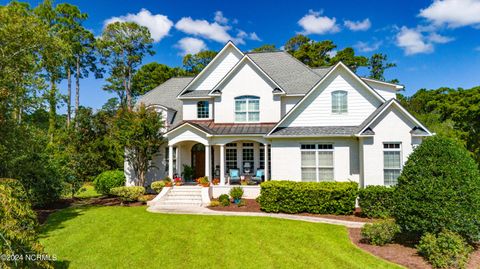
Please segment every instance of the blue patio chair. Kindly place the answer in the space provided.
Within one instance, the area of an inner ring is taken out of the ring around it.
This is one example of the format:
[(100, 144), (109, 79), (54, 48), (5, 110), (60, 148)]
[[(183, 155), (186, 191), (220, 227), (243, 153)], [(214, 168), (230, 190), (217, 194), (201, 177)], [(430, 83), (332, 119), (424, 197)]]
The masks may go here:
[(240, 183), (241, 179), (240, 180), (239, 170), (237, 169), (229, 169), (229, 182), (230, 184), (235, 183)]
[(264, 169), (257, 169), (256, 173), (254, 177), (252, 177), (252, 181), (257, 182), (255, 183), (260, 183), (264, 180), (265, 174), (265, 173)]

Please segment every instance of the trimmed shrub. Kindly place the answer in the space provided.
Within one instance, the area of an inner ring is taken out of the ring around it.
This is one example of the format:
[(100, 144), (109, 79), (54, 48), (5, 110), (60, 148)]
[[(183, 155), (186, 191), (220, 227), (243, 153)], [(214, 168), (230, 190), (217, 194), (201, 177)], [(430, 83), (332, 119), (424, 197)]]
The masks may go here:
[(220, 202), (216, 200), (213, 200), (211, 201), (209, 206), (212, 207), (218, 207), (220, 204)]
[(432, 233), (428, 233), (423, 236), (417, 246), (418, 253), (424, 257), (434, 268), (465, 268), (468, 261), (468, 256), (473, 250), (471, 246), (469, 246), (461, 236), (453, 232), (446, 230), (444, 230), (436, 236)]
[(145, 188), (140, 186), (123, 186), (121, 187), (116, 187), (111, 189), (111, 194), (115, 196), (118, 196), (122, 201), (127, 202), (131, 202), (138, 201), (140, 197), (144, 194), (145, 190)]
[[(38, 228), (36, 214), (32, 209), (28, 197), (27, 193), (21, 183), (13, 179), (0, 179), (0, 254), (4, 255), (8, 257), (15, 255), (20, 255), (25, 258), (27, 255), (38, 254), (42, 255), (45, 254), (43, 247), (39, 242), (36, 230)], [(0, 259), (0, 268), (53, 268), (53, 264), (49, 261), (22, 259), (15, 260), (11, 259)]]
[(377, 222), (373, 223), (369, 223), (365, 224), (361, 231), (362, 239), (372, 245), (382, 246), (388, 243), (392, 242), (396, 235), (400, 232), (400, 228), (393, 219), (387, 219), (385, 220), (381, 220)]
[(220, 195), (218, 199), (221, 205), (224, 206), (229, 206), (230, 204), (230, 200), (229, 195), (225, 194), (221, 194), (223, 195)]
[(105, 171), (98, 175), (95, 179), (93, 183), (96, 191), (104, 195), (109, 195), (112, 188), (124, 186), (126, 180), (125, 176), (123, 172), (119, 170), (112, 170), (108, 171)]
[(243, 189), (240, 187), (235, 187), (231, 188), (231, 189), (229, 193), (232, 198), (232, 199), (236, 200), (241, 199), (244, 193)]
[(159, 193), (160, 193), (163, 188), (164, 186), (165, 188), (166, 182), (162, 180), (160, 181), (156, 181), (151, 183), (151, 188), (154, 192), (158, 194)]
[(358, 192), (358, 184), (354, 182), (322, 182), (318, 183), (314, 182), (273, 181), (272, 181), (268, 181), (261, 184), (261, 194), (257, 199), (262, 210), (269, 212), (299, 213), (304, 212), (322, 214), (351, 214), (355, 208), (355, 202)]
[(366, 186), (368, 187), (359, 190), (359, 204), (362, 211), (362, 215), (371, 218), (386, 218), (391, 217), (393, 210), (394, 203), (393, 202), (393, 194), (396, 187), (378, 186)]
[(480, 214), (480, 174), (477, 165), (471, 155), (464, 147), (453, 140), (446, 138), (435, 136), (427, 139), (412, 153), (407, 161), (399, 178), (394, 195), (395, 210), (393, 216), (404, 232), (413, 236), (417, 239), (422, 235), (428, 232), (436, 234), (446, 229), (459, 234), (470, 242), (476, 242), (480, 240), (480, 222), (478, 218)]

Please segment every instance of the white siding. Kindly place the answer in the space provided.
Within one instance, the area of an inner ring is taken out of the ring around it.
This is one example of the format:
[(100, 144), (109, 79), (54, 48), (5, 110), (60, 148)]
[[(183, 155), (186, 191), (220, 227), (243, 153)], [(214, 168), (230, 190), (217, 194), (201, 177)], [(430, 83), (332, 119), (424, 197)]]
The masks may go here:
[[(376, 97), (363, 86), (351, 75), (342, 69), (337, 69), (320, 85), (316, 88), (312, 94), (305, 99), (282, 125), (283, 126), (356, 126), (361, 124), (381, 103)], [(348, 91), (348, 113), (342, 114), (333, 114), (331, 111), (331, 93), (338, 90)]]
[[(191, 99), (186, 100), (183, 100), (183, 120), (206, 120), (213, 119), (214, 115), (213, 114), (214, 111), (213, 106), (213, 99)], [(200, 101), (208, 101), (209, 103), (209, 118), (203, 118), (199, 119), (197, 116), (197, 103)]]
[(226, 75), (237, 62), (241, 59), (242, 55), (232, 47), (228, 47), (222, 54), (217, 56), (218, 57), (208, 68), (189, 88), (189, 90), (212, 90), (215, 85)]
[(285, 96), (281, 98), (282, 103), (281, 106), (281, 115), (282, 117), (290, 111), (303, 97), (304, 96)]
[(396, 95), (397, 91), (394, 86), (390, 86), (380, 83), (369, 81), (364, 81), (369, 85), (375, 90), (386, 100), (387, 100), (395, 98), (396, 100)]
[(347, 181), (349, 180), (359, 182), (359, 167), (358, 142), (356, 138), (329, 138), (327, 139), (274, 139), (271, 144), (272, 166), (271, 176), (272, 180), (282, 180), (301, 181), (301, 144), (318, 143), (333, 143), (334, 149), (334, 181)]
[(364, 169), (363, 174), (365, 186), (370, 185), (384, 185), (383, 168), (383, 142), (394, 142), (401, 143), (401, 153), (402, 164), (406, 161), (413, 150), (413, 144), (420, 144), (422, 139), (412, 138), (410, 130), (415, 126), (413, 122), (404, 115), (397, 109), (390, 107), (384, 114), (371, 125), (375, 133), (374, 138), (364, 138), (363, 147), (363, 155)]
[(230, 123), (235, 122), (235, 97), (250, 95), (256, 96), (260, 98), (260, 122), (278, 122), (280, 119), (281, 110), (280, 105), (280, 97), (276, 95), (274, 96), (272, 92), (275, 87), (256, 69), (248, 62), (244, 62), (238, 68), (230, 77), (229, 79), (223, 83), (221, 97), (215, 97), (215, 105), (214, 109), (219, 113), (215, 113), (215, 123)]

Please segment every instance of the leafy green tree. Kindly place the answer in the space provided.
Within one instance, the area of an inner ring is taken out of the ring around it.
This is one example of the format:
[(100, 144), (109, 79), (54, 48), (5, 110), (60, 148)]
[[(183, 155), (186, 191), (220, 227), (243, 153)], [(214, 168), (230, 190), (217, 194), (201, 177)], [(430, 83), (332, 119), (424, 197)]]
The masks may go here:
[(166, 65), (154, 62), (147, 64), (143, 65), (135, 74), (132, 80), (132, 92), (133, 96), (137, 96), (142, 95), (149, 91), (153, 89), (164, 82), (173, 77), (183, 76), (187, 75), (186, 71), (178, 67), (172, 68)]
[(458, 233), (470, 242), (480, 242), (480, 224), (477, 220), (480, 215), (480, 174), (477, 164), (465, 148), (453, 140), (439, 136), (435, 136), (426, 139), (409, 157), (404, 166), (394, 193), (394, 206), (393, 215), (404, 232), (414, 235), (418, 238), (425, 233), (438, 233), (445, 229)]
[(4, 179), (0, 178), (0, 253), (7, 256), (14, 255), (22, 255), (25, 259), (14, 260), (0, 259), (0, 268), (53, 268), (53, 264), (49, 261), (35, 260), (26, 259), (26, 255), (41, 255), (45, 254), (43, 247), (39, 242), (36, 231), (38, 227), (35, 213), (32, 209), (28, 200), (28, 196), (23, 187), (19, 182), (13, 179)]
[(106, 79), (109, 84), (104, 87), (105, 90), (117, 92), (123, 103), (125, 103), (130, 110), (133, 106), (132, 95), (132, 79), (135, 73), (136, 69), (141, 63), (145, 55), (153, 55), (152, 45), (153, 41), (150, 35), (149, 29), (132, 22), (116, 22), (111, 24), (107, 25), (98, 41), (98, 49), (102, 56), (101, 63), (109, 67), (109, 73), (110, 77)]
[(337, 46), (330, 40), (320, 41), (314, 41), (307, 37), (302, 35), (297, 35), (288, 40), (285, 46), (285, 50), (293, 56), (308, 66), (312, 67), (331, 66), (330, 62), (331, 58), (330, 55)]
[(385, 54), (379, 53), (375, 53), (377, 54), (373, 54), (368, 60), (368, 63), (367, 63), (369, 71), (369, 78), (385, 81), (384, 72), (388, 69), (393, 67), (397, 67), (395, 63), (388, 62), (387, 55)]
[(366, 57), (362, 56), (356, 56), (354, 51), (353, 48), (349, 47), (337, 52), (336, 54), (329, 62), (330, 65), (333, 65), (341, 61), (350, 68), (353, 72), (357, 71), (358, 67), (367, 66), (368, 59)]
[(278, 50), (274, 44), (265, 44), (261, 46), (256, 48), (252, 49), (252, 52), (273, 52)]
[(189, 74), (194, 75), (195, 75), (201, 72), (214, 58), (217, 54), (217, 52), (209, 50), (205, 50), (195, 54), (188, 54), (184, 56), (183, 60), (183, 64), (184, 68)]
[(115, 117), (114, 126), (114, 136), (121, 148), (125, 149), (125, 159), (131, 166), (138, 180), (136, 181), (138, 186), (145, 186), (145, 176), (149, 168), (152, 167), (151, 161), (158, 152), (159, 147), (164, 143), (162, 130), (164, 130), (163, 121), (161, 115), (152, 109), (148, 109), (143, 105), (134, 110), (120, 109)]
[(17, 123), (21, 123), (24, 112), (38, 106), (43, 100), (38, 97), (44, 86), (42, 78), (39, 76), (41, 67), (40, 63), (41, 57), (40, 52), (49, 40), (46, 29), (38, 18), (33, 13), (30, 7), (26, 3), (12, 2), (5, 6), (0, 6), (0, 87), (0, 126), (2, 121), (13, 117)]

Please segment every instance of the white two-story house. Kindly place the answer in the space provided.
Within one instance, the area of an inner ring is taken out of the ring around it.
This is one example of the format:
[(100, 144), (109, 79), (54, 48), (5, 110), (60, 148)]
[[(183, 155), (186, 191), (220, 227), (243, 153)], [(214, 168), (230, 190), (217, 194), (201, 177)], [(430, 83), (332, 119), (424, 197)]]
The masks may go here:
[[(165, 148), (161, 148), (152, 168), (147, 177), (151, 181), (183, 174), (184, 164), (193, 167), (194, 177), (207, 176), (211, 179), (218, 178), (221, 185), (229, 184), (229, 171), (234, 168), (242, 174), (254, 174), (259, 169), (264, 169), (264, 180), (284, 180), (316, 182), (329, 181), (356, 181), (363, 187), (367, 185), (394, 185), (404, 163), (417, 144), (432, 133), (399, 104), (394, 97), (403, 86), (359, 77), (342, 63), (326, 68), (310, 68), (284, 51), (252, 53), (242, 53), (232, 42), (228, 42), (225, 46), (204, 70), (195, 77), (172, 78), (140, 98), (137, 102), (153, 107), (163, 114), (167, 127)], [(133, 184), (134, 178), (126, 165), (127, 184)]]

